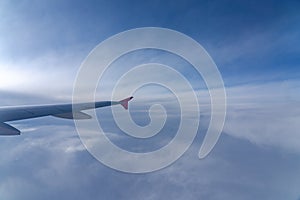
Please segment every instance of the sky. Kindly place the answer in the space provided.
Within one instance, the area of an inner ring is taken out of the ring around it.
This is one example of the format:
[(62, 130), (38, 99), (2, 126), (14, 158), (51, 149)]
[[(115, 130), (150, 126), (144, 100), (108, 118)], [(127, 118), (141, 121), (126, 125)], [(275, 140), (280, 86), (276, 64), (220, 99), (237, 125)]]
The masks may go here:
[[(171, 29), (184, 33), (202, 45), (214, 61), (222, 76), (227, 94), (227, 114), (222, 135), (212, 152), (204, 159), (198, 160), (198, 152), (209, 124), (210, 112), (209, 94), (201, 76), (196, 75), (191, 65), (178, 56), (156, 50), (142, 50), (130, 53), (115, 61), (104, 76), (103, 85), (97, 89), (97, 99), (109, 98), (108, 94), (116, 80), (127, 70), (136, 65), (157, 62), (170, 65), (190, 81), (200, 104), (200, 125), (194, 142), (181, 158), (168, 167), (151, 173), (139, 174), (124, 173), (107, 167), (96, 160), (85, 148), (79, 138), (73, 121), (47, 117), (8, 123), (22, 130), (22, 135), (17, 137), (0, 137), (0, 199), (10, 200), (27, 199), (207, 199), (283, 199), (300, 200), (300, 123), (300, 48), (298, 44), (300, 36), (300, 3), (296, 1), (236, 1), (232, 0), (210, 1), (156, 1), (70, 1), (37, 1), (5, 1), (0, 1), (0, 106), (63, 103), (71, 102), (74, 82), (81, 65), (87, 56), (99, 43), (116, 34), (130, 29), (144, 27), (159, 27)], [(150, 123), (148, 111), (152, 104), (164, 105), (169, 115), (164, 128), (157, 136), (144, 140), (133, 138), (123, 133), (114, 122), (110, 108), (98, 109), (97, 115), (101, 125), (109, 138), (117, 145), (130, 151), (141, 152), (152, 151), (167, 144), (174, 135), (178, 126), (178, 103), (173, 95), (167, 90), (155, 85), (147, 85), (135, 92), (129, 111), (134, 121), (142, 127)], [(181, 87), (173, 78), (161, 73), (161, 77), (175, 87)], [(160, 115), (154, 112), (153, 119), (160, 119)], [(130, 84), (138, 81), (143, 77), (136, 77)], [(115, 156), (107, 152), (107, 156)]]

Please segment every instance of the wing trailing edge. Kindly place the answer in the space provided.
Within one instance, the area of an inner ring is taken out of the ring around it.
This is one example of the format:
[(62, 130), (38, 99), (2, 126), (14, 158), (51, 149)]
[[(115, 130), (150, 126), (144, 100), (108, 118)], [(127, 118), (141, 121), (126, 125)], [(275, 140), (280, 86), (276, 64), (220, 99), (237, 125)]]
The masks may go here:
[(63, 113), (52, 115), (52, 116), (60, 118), (69, 119), (79, 119), (77, 120), (84, 119), (89, 119), (93, 118), (89, 115), (83, 112), (79, 112), (81, 111), (77, 112), (71, 113), (73, 112), (67, 113)]

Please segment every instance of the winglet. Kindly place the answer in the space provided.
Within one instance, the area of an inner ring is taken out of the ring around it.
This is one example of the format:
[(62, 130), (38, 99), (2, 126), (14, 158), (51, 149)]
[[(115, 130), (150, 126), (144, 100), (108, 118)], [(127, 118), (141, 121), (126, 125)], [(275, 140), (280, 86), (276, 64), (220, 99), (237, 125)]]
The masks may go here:
[(126, 109), (127, 111), (128, 107), (128, 102), (132, 99), (133, 99), (132, 95), (131, 97), (124, 99), (118, 102), (125, 108), (123, 109)]

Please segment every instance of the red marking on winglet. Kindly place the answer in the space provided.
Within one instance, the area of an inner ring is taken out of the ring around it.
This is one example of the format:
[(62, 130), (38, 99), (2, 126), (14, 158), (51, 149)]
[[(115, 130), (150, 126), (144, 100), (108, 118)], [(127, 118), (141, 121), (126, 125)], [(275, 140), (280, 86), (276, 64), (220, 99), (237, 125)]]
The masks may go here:
[(132, 95), (131, 97), (124, 99), (118, 102), (125, 108), (123, 109), (126, 109), (127, 111), (128, 107), (128, 102), (132, 99), (133, 99)]

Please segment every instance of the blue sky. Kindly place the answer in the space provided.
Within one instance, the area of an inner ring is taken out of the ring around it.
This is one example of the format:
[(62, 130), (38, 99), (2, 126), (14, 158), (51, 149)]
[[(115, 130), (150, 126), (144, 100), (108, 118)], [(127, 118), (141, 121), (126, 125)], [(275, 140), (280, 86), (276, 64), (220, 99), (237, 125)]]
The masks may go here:
[[(172, 65), (192, 80), (193, 86), (197, 91), (202, 111), (198, 135), (190, 149), (177, 161), (171, 166), (153, 173), (136, 175), (119, 172), (106, 167), (93, 158), (85, 149), (78, 138), (73, 122), (49, 117), (10, 123), (24, 131), (20, 137), (0, 138), (0, 199), (12, 200), (25, 199), (183, 199), (300, 199), (300, 138), (299, 134), (300, 102), (299, 38), (300, 34), (300, 3), (296, 1), (231, 1), (0, 1), (0, 106), (13, 105), (67, 102), (71, 101), (73, 83), (81, 63), (92, 49), (103, 40), (122, 31), (134, 28), (152, 26), (174, 29), (191, 37), (201, 44), (211, 56), (222, 74), (228, 98), (228, 111), (223, 133), (214, 150), (203, 160), (198, 160), (197, 156), (209, 119), (208, 93), (203, 86), (202, 77), (195, 77), (193, 70), (189, 69), (188, 64), (162, 52), (148, 51), (141, 51), (120, 60), (114, 65), (127, 69), (130, 65), (158, 61)], [(164, 145), (174, 134), (173, 130), (178, 122), (176, 115), (167, 120), (166, 127), (160, 135), (145, 141), (131, 138), (122, 133), (111, 120), (110, 108), (98, 111), (99, 118), (110, 138), (118, 145), (133, 151), (149, 151)], [(164, 97), (163, 104), (169, 106), (166, 102), (173, 99), (166, 91), (156, 88), (145, 87), (142, 91), (136, 93), (131, 114), (138, 124), (145, 125), (150, 121), (146, 111), (152, 103), (158, 103), (153, 94), (157, 93), (159, 97)], [(105, 93), (100, 91), (99, 98), (106, 98)]]

